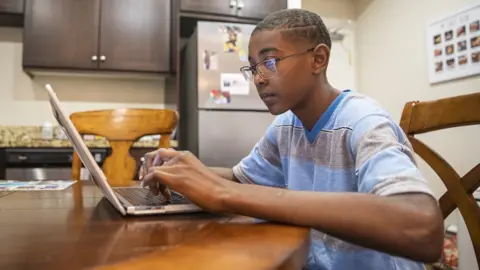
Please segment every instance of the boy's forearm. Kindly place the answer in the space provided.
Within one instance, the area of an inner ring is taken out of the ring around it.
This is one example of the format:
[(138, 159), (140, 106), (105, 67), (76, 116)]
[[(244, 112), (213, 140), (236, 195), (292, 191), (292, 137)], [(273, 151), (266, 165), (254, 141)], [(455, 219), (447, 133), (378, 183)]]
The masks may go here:
[(234, 194), (225, 198), (225, 203), (230, 212), (242, 215), (256, 217), (262, 219), (298, 225), (317, 229), (322, 232), (355, 244), (415, 260), (428, 262), (437, 260), (442, 248), (443, 223), (435, 201), (424, 195), (412, 195), (409, 199), (413, 202), (406, 202), (404, 195), (388, 197), (375, 196), (370, 194), (321, 192), (305, 192), (251, 185), (240, 185)]
[(240, 182), (236, 178), (233, 173), (233, 169), (232, 168), (220, 167), (209, 167), (209, 169), (216, 173), (216, 174), (222, 178), (236, 182)]

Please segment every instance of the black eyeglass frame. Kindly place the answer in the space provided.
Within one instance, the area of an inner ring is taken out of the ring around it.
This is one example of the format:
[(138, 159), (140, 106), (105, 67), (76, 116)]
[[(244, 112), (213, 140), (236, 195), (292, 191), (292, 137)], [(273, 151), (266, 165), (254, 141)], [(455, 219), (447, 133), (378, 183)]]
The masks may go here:
[(255, 64), (256, 65), (248, 66), (243, 66), (239, 69), (244, 76), (247, 81), (250, 80), (253, 80), (253, 77), (250, 79), (247, 75), (250, 70), (253, 76), (257, 73), (264, 79), (268, 79), (271, 78), (277, 74), (277, 69), (275, 65), (275, 69), (275, 74), (270, 77), (266, 77), (260, 72), (258, 72), (258, 66), (265, 63), (265, 62), (274, 60), (276, 66), (276, 64), (282, 60), (295, 56), (301, 55), (306, 53), (311, 52), (316, 48), (314, 47), (305, 51), (288, 55), (286, 56), (266, 59)]

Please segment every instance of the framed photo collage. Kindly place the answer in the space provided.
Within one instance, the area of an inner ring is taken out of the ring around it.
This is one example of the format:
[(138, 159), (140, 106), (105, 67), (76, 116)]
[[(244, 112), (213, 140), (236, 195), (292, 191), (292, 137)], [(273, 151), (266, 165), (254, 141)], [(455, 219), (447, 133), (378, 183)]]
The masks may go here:
[(479, 74), (480, 74), (480, 4), (473, 7), (448, 17), (432, 23), (427, 26), (427, 47), (429, 75), (429, 80), (431, 84)]

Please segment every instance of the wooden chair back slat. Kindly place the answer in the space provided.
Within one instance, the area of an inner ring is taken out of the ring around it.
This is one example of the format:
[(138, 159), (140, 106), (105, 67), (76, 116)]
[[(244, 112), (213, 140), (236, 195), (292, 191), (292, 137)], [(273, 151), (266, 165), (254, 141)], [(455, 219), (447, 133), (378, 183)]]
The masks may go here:
[[(131, 182), (136, 172), (136, 161), (129, 155), (129, 150), (135, 142), (143, 136), (152, 135), (161, 135), (158, 148), (168, 148), (170, 144), (171, 135), (177, 125), (178, 119), (178, 114), (175, 110), (157, 109), (118, 109), (116, 110), (110, 110), (90, 111), (74, 113), (70, 117), (80, 134), (94, 135), (104, 137), (109, 143), (113, 153), (104, 160), (102, 169), (108, 180), (110, 185), (115, 186), (128, 186)], [(80, 179), (81, 162), (77, 153), (74, 153), (72, 165), (72, 177), (76, 180)]]
[[(480, 164), (479, 164), (468, 172), (461, 180), (461, 184), (469, 196), (476, 190), (480, 187)], [(440, 206), (443, 212), (444, 217), (446, 217), (452, 213), (456, 208), (456, 204), (448, 194), (443, 194), (439, 200)]]
[[(480, 95), (476, 93), (452, 98), (446, 98), (433, 101), (418, 102), (418, 101), (407, 103), (406, 108), (407, 110), (411, 110), (412, 117), (408, 117), (405, 115), (410, 124), (407, 127), (410, 133), (414, 134), (418, 134), (449, 128), (480, 124), (480, 113), (477, 112), (480, 110)], [(403, 113), (407, 113), (405, 109)]]
[[(423, 102), (415, 101), (409, 102), (405, 104), (400, 122), (401, 127), (407, 135), (416, 153), (427, 162), (440, 178), (445, 185), (447, 189), (446, 193), (441, 196), (439, 203), (442, 213), (445, 218), (458, 208), (464, 220), (472, 241), (475, 252), (477, 263), (480, 267), (480, 209), (472, 194), (476, 189), (480, 187), (480, 163), (473, 168), (465, 175), (461, 177), (446, 160), (417, 138), (414, 135), (445, 129), (463, 126), (480, 125), (480, 93), (465, 95)], [(480, 143), (480, 141), (472, 142), (473, 143)]]

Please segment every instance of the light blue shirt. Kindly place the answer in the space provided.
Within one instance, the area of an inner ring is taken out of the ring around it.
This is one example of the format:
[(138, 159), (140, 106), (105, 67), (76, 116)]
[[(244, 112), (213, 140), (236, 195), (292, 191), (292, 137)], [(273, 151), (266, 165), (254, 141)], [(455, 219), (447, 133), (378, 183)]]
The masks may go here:
[[(289, 189), (328, 192), (359, 192), (383, 196), (411, 192), (419, 192), (433, 195), (427, 183), (416, 166), (411, 145), (402, 130), (391, 118), (388, 113), (373, 100), (363, 95), (350, 91), (344, 91), (334, 101), (310, 131), (304, 128), (300, 120), (290, 111), (278, 116), (270, 126), (261, 140), (255, 145), (250, 154), (241, 161), (233, 170), (235, 175), (241, 182)], [(409, 270), (424, 269), (423, 264), (372, 250), (348, 243), (311, 228), (312, 243), (307, 263), (304, 269), (340, 270), (346, 269), (365, 270), (379, 269), (384, 270)]]

